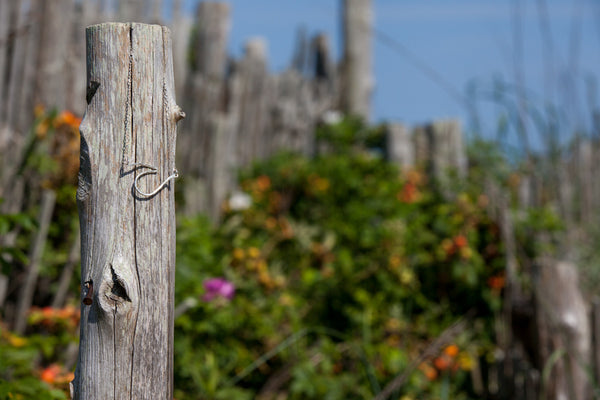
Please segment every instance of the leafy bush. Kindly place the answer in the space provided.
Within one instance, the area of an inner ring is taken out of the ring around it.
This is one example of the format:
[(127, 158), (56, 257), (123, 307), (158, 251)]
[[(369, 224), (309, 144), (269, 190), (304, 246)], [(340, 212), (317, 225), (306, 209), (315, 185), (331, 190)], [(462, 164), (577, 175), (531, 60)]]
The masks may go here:
[[(352, 122), (344, 122), (319, 135), (322, 140), (335, 136), (329, 153), (310, 159), (292, 154), (280, 154), (240, 173), (241, 202), (233, 199), (225, 206), (224, 220), (218, 228), (201, 219), (181, 220), (178, 234), (177, 301), (188, 309), (176, 320), (176, 398), (275, 398), (278, 392), (291, 399), (358, 399), (374, 397), (395, 376), (406, 370), (444, 329), (467, 313), (473, 316), (468, 328), (441, 352), (421, 363), (398, 393), (408, 399), (443, 395), (447, 398), (475, 397), (468, 372), (494, 350), (493, 317), (500, 308), (504, 261), (498, 227), (485, 212), (486, 196), (475, 191), (461, 192), (448, 200), (429, 186), (424, 175), (416, 170), (401, 172), (368, 149), (368, 137), (378, 137)], [(231, 299), (224, 296), (203, 300), (203, 281), (219, 276), (234, 284), (236, 291)], [(364, 138), (353, 139), (352, 132), (359, 132)]]

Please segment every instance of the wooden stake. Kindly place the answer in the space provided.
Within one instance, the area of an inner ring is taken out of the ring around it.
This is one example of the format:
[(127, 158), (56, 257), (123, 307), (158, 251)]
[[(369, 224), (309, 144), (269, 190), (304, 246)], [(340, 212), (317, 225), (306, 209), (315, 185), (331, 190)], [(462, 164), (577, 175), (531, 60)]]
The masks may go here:
[[(71, 390), (73, 399), (173, 399), (173, 301), (175, 258), (175, 217), (173, 180), (175, 165), (176, 122), (185, 115), (175, 103), (170, 33), (167, 28), (155, 25), (107, 23), (87, 27), (87, 111), (81, 126), (81, 162), (77, 195), (81, 228), (82, 296), (89, 293), (89, 283), (93, 282), (93, 294), (90, 305), (82, 305), (79, 360)], [(155, 195), (142, 195), (154, 191), (168, 181)]]
[(372, 0), (343, 0), (343, 26), (344, 48), (343, 69), (342, 98), (343, 108), (347, 113), (356, 115), (368, 120), (370, 112), (370, 99), (374, 83), (372, 72), (372, 39), (373, 9)]

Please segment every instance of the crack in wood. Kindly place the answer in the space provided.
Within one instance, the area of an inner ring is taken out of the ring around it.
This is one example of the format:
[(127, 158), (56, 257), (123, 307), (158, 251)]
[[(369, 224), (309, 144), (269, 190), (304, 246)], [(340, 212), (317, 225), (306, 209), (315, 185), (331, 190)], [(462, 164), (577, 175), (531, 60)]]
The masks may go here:
[(116, 273), (112, 264), (110, 265), (112, 276), (112, 282), (110, 290), (110, 295), (106, 296), (117, 303), (123, 303), (124, 301), (131, 302), (130, 298), (125, 287), (125, 283), (123, 281)]
[(88, 144), (82, 132), (80, 140), (80, 167), (78, 175), (78, 186), (76, 194), (76, 199), (79, 201), (85, 201), (89, 197), (90, 189), (92, 185), (92, 171)]
[(88, 105), (89, 105), (98, 88), (100, 85), (100, 83), (92, 80), (89, 83), (86, 90), (86, 101)]

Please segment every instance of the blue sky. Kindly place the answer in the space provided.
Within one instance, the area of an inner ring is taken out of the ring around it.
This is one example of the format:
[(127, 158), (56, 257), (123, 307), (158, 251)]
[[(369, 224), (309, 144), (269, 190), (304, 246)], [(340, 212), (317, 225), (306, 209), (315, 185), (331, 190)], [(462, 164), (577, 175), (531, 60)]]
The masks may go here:
[[(591, 0), (374, 0), (376, 29), (395, 41), (392, 46), (380, 39), (374, 39), (374, 62), (375, 88), (372, 101), (372, 121), (400, 121), (412, 126), (439, 118), (459, 117), (467, 129), (474, 129), (467, 107), (440, 85), (441, 81), (477, 108), (480, 124), (479, 130), (488, 136), (494, 133), (504, 107), (468, 93), (468, 87), (482, 93), (496, 81), (514, 83), (520, 80), (533, 102), (540, 107), (552, 102), (564, 116), (564, 131), (588, 125), (590, 100), (596, 96), (598, 90), (589, 90), (588, 78), (597, 78), (600, 71), (600, 7)], [(230, 53), (238, 57), (242, 52), (244, 42), (251, 37), (263, 37), (267, 40), (270, 67), (274, 72), (288, 67), (293, 51), (296, 28), (303, 26), (309, 33), (324, 32), (328, 34), (336, 57), (340, 54), (339, 0), (229, 0), (232, 7), (232, 24), (230, 36)], [(545, 4), (547, 19), (540, 19), (540, 4)], [(520, 31), (521, 47), (515, 45), (515, 33)], [(198, 1), (188, 0), (190, 10)], [(542, 31), (550, 40), (542, 40)], [(516, 69), (522, 75), (517, 79)]]

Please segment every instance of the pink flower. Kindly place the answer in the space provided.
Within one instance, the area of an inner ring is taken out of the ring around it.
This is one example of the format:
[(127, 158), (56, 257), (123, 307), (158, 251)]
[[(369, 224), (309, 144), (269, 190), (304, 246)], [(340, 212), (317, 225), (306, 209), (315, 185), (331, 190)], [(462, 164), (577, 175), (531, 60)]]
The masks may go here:
[(203, 286), (206, 292), (202, 298), (204, 301), (209, 302), (218, 297), (221, 297), (230, 301), (233, 297), (235, 292), (235, 287), (233, 283), (223, 278), (211, 278), (204, 281)]

